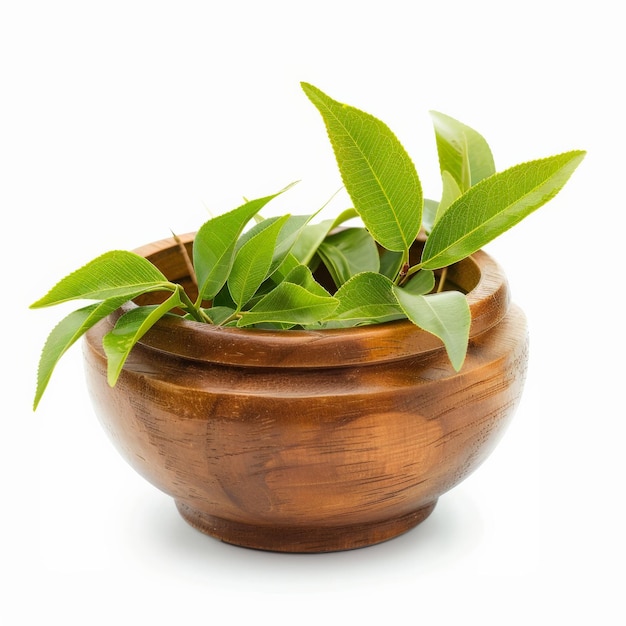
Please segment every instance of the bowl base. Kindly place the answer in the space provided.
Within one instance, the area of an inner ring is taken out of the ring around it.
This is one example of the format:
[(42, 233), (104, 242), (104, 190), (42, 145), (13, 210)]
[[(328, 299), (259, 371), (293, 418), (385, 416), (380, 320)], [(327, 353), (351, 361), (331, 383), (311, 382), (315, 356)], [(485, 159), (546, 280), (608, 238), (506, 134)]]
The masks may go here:
[(245, 524), (220, 518), (195, 509), (180, 501), (176, 501), (177, 508), (184, 520), (197, 530), (231, 544), (243, 547), (276, 552), (307, 553), (316, 553), (349, 550), (368, 546), (383, 542), (405, 533), (426, 519), (434, 510), (437, 500), (411, 513), (388, 520), (343, 526), (270, 526)]

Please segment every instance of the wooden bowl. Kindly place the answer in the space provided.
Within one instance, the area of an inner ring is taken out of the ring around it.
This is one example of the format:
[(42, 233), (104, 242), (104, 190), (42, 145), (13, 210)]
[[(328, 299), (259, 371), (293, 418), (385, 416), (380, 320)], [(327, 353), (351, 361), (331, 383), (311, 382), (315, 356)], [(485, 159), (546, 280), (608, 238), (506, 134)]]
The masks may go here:
[[(115, 387), (108, 387), (102, 336), (111, 329), (120, 311), (99, 323), (86, 334), (84, 349), (88, 387), (100, 422), (124, 458), (151, 483), (174, 498), (182, 517), (198, 530), (230, 543), (259, 549), (293, 552), (322, 552), (357, 548), (390, 539), (414, 527), (431, 513), (439, 497), (469, 475), (490, 454), (514, 412), (522, 391), (527, 362), (527, 328), (522, 311), (510, 303), (506, 278), (496, 262), (482, 251), (448, 269), (448, 279), (467, 292), (472, 314), (471, 337), (466, 363), (458, 374), (452, 369), (440, 340), (405, 321), (340, 330), (304, 331), (275, 331), (223, 328), (175, 318), (161, 319), (133, 350)], [(136, 251), (152, 260), (171, 280), (189, 282), (187, 269), (177, 244), (169, 238)], [(184, 238), (190, 247), (192, 234)]]

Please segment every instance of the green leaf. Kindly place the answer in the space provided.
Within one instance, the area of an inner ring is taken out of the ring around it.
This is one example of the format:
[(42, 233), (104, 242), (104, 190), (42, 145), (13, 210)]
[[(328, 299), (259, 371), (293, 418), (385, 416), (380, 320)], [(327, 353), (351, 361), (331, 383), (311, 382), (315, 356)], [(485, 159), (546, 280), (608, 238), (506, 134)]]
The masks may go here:
[(453, 202), (462, 195), (462, 192), (456, 181), (448, 171), (442, 171), (442, 196), (437, 209), (434, 224), (438, 221)]
[(440, 202), (430, 199), (425, 199), (424, 202), (423, 215), (422, 226), (426, 233), (430, 233), (434, 224), (436, 220), (436, 216), (437, 212)]
[(93, 304), (72, 312), (59, 322), (48, 336), (40, 357), (37, 379), (37, 385), (33, 407), (33, 411), (36, 409), (47, 386), (56, 365), (65, 352), (88, 330), (99, 321), (114, 311), (127, 301), (126, 296), (120, 298), (116, 298)]
[(354, 203), (354, 207), (373, 236), (384, 248), (400, 252), (408, 250), (418, 234), (421, 224), (423, 199), (420, 181), (409, 155), (393, 133), (384, 123), (371, 115), (333, 100), (315, 87), (302, 82), (302, 88), (321, 114), (326, 126), (344, 184)]
[(347, 228), (326, 237), (318, 249), (318, 253), (328, 270), (336, 286), (339, 287), (357, 273), (364, 271), (378, 272), (380, 267), (380, 259), (376, 243), (368, 231), (363, 228)]
[(434, 125), (441, 172), (447, 171), (453, 178), (462, 192), (466, 191), (481, 180), (490, 176), (495, 173), (494, 160), (490, 149), (485, 139), (475, 130), (451, 117), (435, 111), (431, 111), (431, 115)]
[[(306, 265), (297, 265), (282, 279), (286, 282), (301, 286), (311, 293), (323, 297), (330, 297), (330, 293), (320, 284), (316, 281), (310, 268)], [(274, 322), (270, 324), (276, 328), (287, 329), (296, 325), (294, 322), (286, 323)], [(273, 278), (280, 272), (276, 272)], [(318, 324), (314, 321), (313, 326)]]
[(340, 287), (335, 294), (335, 298), (340, 302), (332, 315), (332, 320), (351, 321), (355, 323), (360, 323), (373, 321), (382, 322), (403, 317), (402, 311), (394, 294), (392, 281), (386, 277), (376, 272), (362, 272), (352, 277)]
[(228, 289), (227, 283), (222, 288), (214, 297), (211, 302), (211, 307), (224, 307), (231, 308), (235, 311), (237, 307)]
[(236, 242), (235, 251), (235, 257), (243, 246), (260, 233), (273, 225), (283, 217), (279, 216), (274, 216), (276, 217), (263, 218), (259, 220), (248, 230), (243, 233)]
[[(289, 271), (300, 264), (298, 260), (291, 252), (299, 236), (303, 232), (313, 215), (300, 215), (296, 216), (289, 216), (277, 238), (270, 268), (267, 273), (277, 283), (281, 281)], [(249, 240), (281, 218), (277, 216), (259, 220), (257, 224), (241, 236), (237, 242), (235, 249), (236, 253)], [(216, 299), (220, 297), (218, 293)]]
[(159, 290), (171, 290), (175, 287), (155, 266), (146, 259), (134, 253), (125, 251), (110, 251), (98, 257), (59, 281), (44, 297), (32, 304), (30, 308), (39, 308), (49, 306), (76, 299), (104, 300), (123, 297), (129, 299), (141, 293)]
[(464, 361), (467, 349), (471, 317), (469, 306), (466, 297), (459, 292), (451, 291), (426, 295), (416, 295), (394, 285), (394, 292), (400, 306), (408, 318), (415, 324), (424, 330), (436, 336), (442, 340), (454, 369), (459, 371)]
[(410, 279), (403, 287), (403, 291), (416, 295), (424, 295), (432, 291), (435, 285), (435, 279), (434, 272), (430, 270), (420, 270), (413, 275)]
[(380, 263), (379, 272), (392, 280), (396, 279), (402, 269), (405, 262), (405, 254), (406, 253), (386, 250), (382, 250), (379, 263)]
[(332, 230), (348, 220), (358, 216), (355, 210), (351, 208), (343, 211), (340, 215), (335, 218), (324, 220), (318, 223), (306, 225), (300, 233), (291, 251), (292, 255), (297, 259), (300, 264), (306, 264), (310, 262), (316, 253), (320, 245)]
[(299, 264), (292, 253), (295, 244), (313, 215), (300, 215), (289, 217), (278, 235), (274, 253), (268, 275), (272, 276), (276, 270), (281, 270), (281, 276), (289, 269), (293, 268)]
[(331, 315), (339, 303), (336, 298), (329, 296), (322, 296), (312, 292), (300, 285), (289, 282), (282, 282), (262, 299), (249, 311), (243, 312), (238, 322), (238, 326), (242, 327), (256, 324), (271, 323), (302, 325), (313, 324)]
[(215, 306), (207, 309), (203, 309), (204, 313), (209, 317), (214, 324), (219, 325), (223, 324), (236, 313), (236, 310), (233, 308), (225, 306)]
[(320, 284), (316, 281), (309, 267), (305, 265), (299, 265), (292, 269), (284, 279), (285, 282), (291, 283), (302, 286), (308, 291), (312, 293), (323, 297), (330, 296), (330, 293)]
[(328, 234), (332, 230), (345, 221), (358, 216), (354, 209), (347, 209), (334, 219), (330, 219), (314, 224), (307, 224), (298, 232), (298, 236), (286, 257), (273, 276), (279, 278), (274, 282), (279, 282), (292, 270), (301, 264), (309, 264), (314, 257), (320, 244)]
[(103, 337), (103, 346), (107, 359), (107, 378), (110, 386), (114, 386), (120, 374), (127, 357), (134, 346), (149, 329), (160, 319), (175, 307), (181, 306), (180, 289), (179, 287), (169, 298), (159, 305), (141, 306), (126, 313), (119, 318), (114, 328)]
[[(234, 301), (240, 310), (250, 299), (268, 276), (273, 262), (278, 235), (290, 216), (286, 215), (271, 221), (270, 225), (262, 229), (244, 243), (236, 254), (228, 280), (228, 288)], [(261, 222), (258, 226), (262, 226), (265, 222)]]
[(421, 265), (425, 268), (435, 269), (450, 265), (468, 256), (519, 222), (525, 217), (554, 197), (567, 181), (585, 155), (585, 151), (573, 151), (566, 153), (521, 164), (485, 179), (471, 188), (452, 204), (434, 226), (424, 248)]
[(229, 212), (211, 219), (200, 228), (195, 237), (193, 248), (193, 263), (199, 287), (200, 299), (211, 300), (225, 284), (231, 269), (235, 255), (235, 247), (238, 239), (247, 223), (269, 202), (293, 186), (292, 184), (275, 194), (246, 202), (245, 204)]

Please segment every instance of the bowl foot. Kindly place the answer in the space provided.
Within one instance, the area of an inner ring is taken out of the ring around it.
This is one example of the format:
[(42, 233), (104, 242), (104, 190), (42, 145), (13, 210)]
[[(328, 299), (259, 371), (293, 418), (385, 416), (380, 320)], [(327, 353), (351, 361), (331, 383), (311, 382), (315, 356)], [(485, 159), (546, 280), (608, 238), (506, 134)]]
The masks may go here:
[(203, 533), (213, 536), (227, 543), (255, 549), (279, 552), (306, 553), (315, 553), (348, 550), (369, 546), (391, 539), (404, 533), (416, 526), (428, 517), (435, 507), (436, 500), (430, 504), (403, 516), (381, 521), (343, 526), (270, 526), (245, 524), (220, 518), (195, 509), (180, 501), (176, 501), (177, 508), (182, 517), (192, 526)]

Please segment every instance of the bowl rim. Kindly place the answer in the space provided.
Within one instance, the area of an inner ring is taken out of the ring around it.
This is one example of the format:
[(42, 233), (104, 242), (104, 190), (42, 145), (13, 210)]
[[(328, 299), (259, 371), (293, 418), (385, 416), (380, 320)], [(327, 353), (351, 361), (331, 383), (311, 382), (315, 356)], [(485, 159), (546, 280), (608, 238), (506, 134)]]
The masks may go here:
[[(298, 330), (274, 330), (221, 327), (173, 316), (167, 316), (158, 321), (137, 343), (147, 349), (167, 353), (175, 357), (216, 364), (258, 367), (333, 367), (396, 360), (444, 350), (441, 340), (404, 319), (377, 324), (341, 329)], [(506, 314), (510, 304), (510, 294), (505, 274), (497, 262), (485, 252), (481, 250), (448, 269), (449, 275), (460, 285), (469, 283), (470, 287), (466, 295), (470, 307), (471, 319), (470, 338), (476, 337), (496, 325)], [(171, 237), (144, 245), (133, 251), (141, 256), (152, 259), (180, 245), (175, 238)], [(110, 325), (123, 313), (136, 307), (136, 303), (128, 302), (107, 318)], [(195, 233), (188, 233), (177, 238), (185, 245), (192, 244)]]

